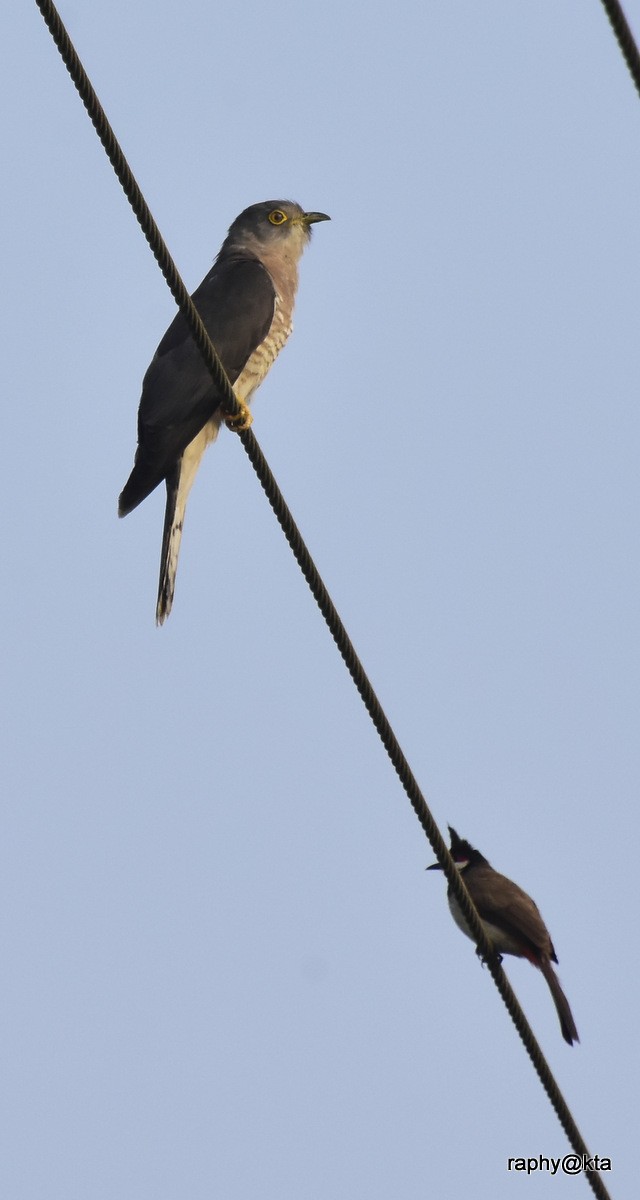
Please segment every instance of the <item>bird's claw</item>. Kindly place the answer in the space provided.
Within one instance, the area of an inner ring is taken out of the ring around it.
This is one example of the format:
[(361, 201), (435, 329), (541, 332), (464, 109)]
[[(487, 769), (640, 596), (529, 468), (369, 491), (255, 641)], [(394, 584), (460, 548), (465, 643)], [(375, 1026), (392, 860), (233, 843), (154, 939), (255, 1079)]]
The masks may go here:
[[(476, 954), (480, 961), (483, 967), (489, 963), (490, 959), (486, 956), (483, 953), (480, 949), (476, 949)], [(492, 961), (496, 962), (499, 966), (503, 960), (503, 955), (496, 953), (493, 956)]]
[(240, 401), (238, 401), (240, 411), (236, 414), (225, 414), (224, 419), (226, 426), (233, 432), (239, 433), (247, 431), (253, 422), (253, 418), (248, 407)]

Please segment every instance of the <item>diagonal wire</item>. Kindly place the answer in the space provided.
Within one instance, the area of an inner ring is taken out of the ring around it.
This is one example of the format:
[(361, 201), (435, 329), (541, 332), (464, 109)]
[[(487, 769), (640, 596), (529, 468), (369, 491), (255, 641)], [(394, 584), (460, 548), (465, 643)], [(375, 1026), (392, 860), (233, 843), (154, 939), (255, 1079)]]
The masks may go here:
[(608, 17), (637, 91), (640, 95), (640, 53), (622, 7), (618, 0), (602, 0), (603, 6)]
[(175, 300), (187, 319), (193, 336), (217, 387), (223, 393), (225, 410), (234, 417), (240, 413), (240, 407), (221, 363), (141, 191), (54, 4), (46, 0), (35, 0), (83, 102), (100, 140)]
[[(292, 551), (328, 626), (332, 636), (451, 888), (528, 1054), (573, 1149), (586, 1162), (584, 1174), (598, 1200), (611, 1200), (599, 1173), (592, 1166), (588, 1149), (520, 1005), (485, 933), (478, 914), (376, 694), (252, 431), (248, 430), (238, 434)], [(122, 151), (94, 90), (52, 0), (36, 0), (37, 5), (76, 87), (130, 204), (175, 299), (188, 322), (195, 340), (216, 384), (223, 393), (225, 410), (234, 415), (239, 412), (239, 406), (223, 368)]]

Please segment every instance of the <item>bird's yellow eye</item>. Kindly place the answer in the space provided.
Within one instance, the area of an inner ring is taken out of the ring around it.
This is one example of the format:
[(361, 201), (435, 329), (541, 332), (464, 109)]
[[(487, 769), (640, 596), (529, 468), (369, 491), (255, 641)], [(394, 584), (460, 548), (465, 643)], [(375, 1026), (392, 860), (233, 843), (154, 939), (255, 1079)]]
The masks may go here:
[(271, 224), (278, 226), (286, 222), (288, 218), (285, 213), (278, 209), (277, 209), (268, 214), (268, 219)]

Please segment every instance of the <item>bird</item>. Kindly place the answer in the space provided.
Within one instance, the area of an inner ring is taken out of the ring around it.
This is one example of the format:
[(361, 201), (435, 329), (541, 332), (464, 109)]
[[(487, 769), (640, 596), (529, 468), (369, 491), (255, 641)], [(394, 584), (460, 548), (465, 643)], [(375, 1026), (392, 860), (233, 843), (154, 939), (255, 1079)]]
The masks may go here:
[[(485, 857), (467, 841), (460, 838), (454, 829), (449, 825), (451, 843), (450, 852), (479, 915), (485, 933), (497, 955), (508, 954), (527, 959), (542, 972), (550, 990), (558, 1015), (563, 1038), (570, 1045), (580, 1041), (571, 1009), (552, 965), (558, 961), (551, 938), (535, 903), (518, 885), (493, 869)], [(447, 893), (450, 910), (455, 921), (464, 934), (473, 938), (450, 886)], [(441, 864), (433, 863), (426, 870), (442, 870)]]
[(235, 430), (247, 429), (251, 421), (248, 405), (292, 331), (292, 317), (298, 282), (298, 264), (315, 223), (330, 220), (328, 214), (306, 210), (290, 200), (269, 200), (249, 206), (233, 221), (213, 265), (191, 297), (226, 372), (240, 406), (240, 416), (227, 418), (222, 409), (223, 393), (216, 387), (182, 313), (178, 313), (165, 333), (144, 376), (138, 414), (138, 441), (133, 469), (119, 497), (118, 516), (129, 515), (164, 479), (167, 492), (155, 623), (161, 626), (171, 611), (187, 499), (206, 447), (216, 439), (223, 419)]

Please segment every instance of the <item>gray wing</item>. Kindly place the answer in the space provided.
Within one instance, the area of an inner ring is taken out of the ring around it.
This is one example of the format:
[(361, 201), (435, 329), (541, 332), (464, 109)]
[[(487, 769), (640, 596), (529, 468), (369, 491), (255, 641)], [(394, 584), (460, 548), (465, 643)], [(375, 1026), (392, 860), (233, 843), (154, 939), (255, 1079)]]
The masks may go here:
[[(191, 335), (185, 318), (179, 313), (166, 332), (144, 377), (138, 416), (138, 445), (133, 471), (120, 496), (119, 514), (125, 515), (144, 499), (170, 472), (188, 445), (213, 415), (221, 402), (221, 396), (210, 375)], [(238, 377), (253, 352), (265, 338), (273, 320), (276, 296), (272, 280), (266, 269), (256, 258), (236, 255), (219, 259), (194, 293), (193, 300), (232, 384)]]

